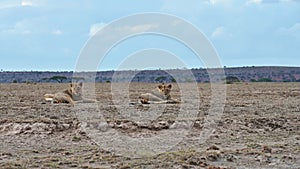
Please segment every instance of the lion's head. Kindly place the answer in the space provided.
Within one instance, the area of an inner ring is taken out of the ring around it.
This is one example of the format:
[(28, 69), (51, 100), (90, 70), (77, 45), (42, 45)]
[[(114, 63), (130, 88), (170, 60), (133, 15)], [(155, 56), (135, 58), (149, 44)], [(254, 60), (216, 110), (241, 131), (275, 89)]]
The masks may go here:
[(172, 84), (166, 85), (163, 83), (159, 85), (158, 84), (158, 88), (160, 92), (161, 93), (165, 96), (166, 96), (167, 99), (170, 98), (170, 93), (172, 88)]
[(71, 83), (69, 89), (72, 94), (72, 96), (79, 97), (81, 97), (82, 93), (82, 91), (83, 83), (81, 82), (77, 83)]

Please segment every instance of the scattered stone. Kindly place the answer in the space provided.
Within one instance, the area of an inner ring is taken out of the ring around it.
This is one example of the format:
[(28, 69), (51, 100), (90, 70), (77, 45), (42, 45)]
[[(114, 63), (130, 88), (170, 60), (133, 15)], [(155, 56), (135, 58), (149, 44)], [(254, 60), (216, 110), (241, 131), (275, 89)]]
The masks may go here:
[(72, 141), (77, 142), (78, 142), (82, 139), (81, 138), (80, 136), (74, 136), (72, 139)]
[(220, 148), (215, 145), (213, 145), (208, 148), (206, 149), (209, 150), (220, 150)]
[(183, 121), (179, 121), (181, 122), (176, 121), (176, 122), (172, 124), (169, 128), (172, 129), (190, 129), (192, 126), (191, 122)]
[(226, 160), (229, 162), (233, 162), (238, 159), (237, 158), (237, 157), (231, 154), (229, 154), (225, 156)]
[(212, 166), (208, 166), (207, 169), (226, 169), (228, 168), (220, 167)]
[(97, 129), (103, 132), (107, 131), (108, 127), (108, 124), (105, 122), (100, 122), (97, 127)]
[(272, 151), (272, 149), (268, 146), (264, 145), (266, 146), (263, 146), (263, 148), (262, 152), (267, 153), (271, 153)]
[(0, 153), (0, 160), (2, 160), (6, 158), (11, 157), (13, 155), (10, 153)]
[(219, 160), (220, 156), (220, 152), (215, 150), (213, 151), (208, 151), (206, 155), (206, 159), (210, 161), (213, 161), (214, 162)]

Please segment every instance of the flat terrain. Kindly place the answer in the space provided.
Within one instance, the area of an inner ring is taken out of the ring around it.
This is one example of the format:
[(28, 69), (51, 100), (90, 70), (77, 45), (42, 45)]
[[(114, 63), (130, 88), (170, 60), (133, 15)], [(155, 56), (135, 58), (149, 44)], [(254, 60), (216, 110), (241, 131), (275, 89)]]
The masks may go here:
[[(171, 94), (175, 99), (184, 97), (193, 104), (144, 105), (136, 104), (131, 105), (126, 102), (136, 102), (139, 94), (153, 89), (158, 84), (146, 83), (133, 83), (129, 86), (130, 100), (122, 95), (112, 95), (111, 84), (107, 83), (96, 84), (96, 98), (100, 103), (79, 103), (74, 106), (66, 104), (52, 104), (44, 101), (42, 96), (46, 93), (53, 93), (65, 89), (68, 84), (0, 84), (0, 168), (213, 168), (289, 168), (300, 169), (300, 83), (241, 83), (227, 85), (225, 106), (222, 114), (218, 114), (220, 121), (211, 126), (214, 130), (204, 142), (198, 142), (207, 122), (207, 118), (214, 109), (210, 104), (215, 102), (211, 96), (211, 87), (209, 83), (198, 84), (199, 94), (199, 107), (193, 102), (193, 98), (183, 95), (176, 83)], [(137, 141), (151, 139), (157, 136), (170, 136), (155, 146), (150, 143), (142, 145), (127, 141), (133, 139)], [(181, 116), (182, 112), (190, 115), (196, 108), (197, 116)], [(81, 120), (87, 115), (92, 117), (86, 121)], [(187, 121), (193, 122), (193, 126), (189, 129)], [(179, 128), (188, 128), (187, 134)], [(127, 104), (120, 104), (123, 99)], [(180, 137), (184, 140), (176, 142)], [(190, 93), (198, 93), (191, 90)]]

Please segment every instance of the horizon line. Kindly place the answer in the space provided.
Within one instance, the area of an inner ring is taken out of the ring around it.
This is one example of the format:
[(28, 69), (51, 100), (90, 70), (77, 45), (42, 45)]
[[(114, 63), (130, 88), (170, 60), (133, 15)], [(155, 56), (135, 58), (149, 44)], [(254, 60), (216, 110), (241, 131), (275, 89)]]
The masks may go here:
[[(153, 69), (132, 69), (116, 70), (112, 69), (102, 70), (96, 70), (96, 72), (102, 72), (117, 71), (154, 71), (163, 70), (161, 71), (168, 70), (184, 70), (203, 69), (225, 69), (244, 68), (260, 68), (264, 67), (279, 68), (300, 68), (300, 66), (294, 66), (274, 65), (270, 65), (264, 66), (258, 65), (260, 66), (227, 66), (210, 68), (200, 67), (194, 68), (196, 67), (190, 68), (178, 68), (160, 69), (161, 68)], [(7, 70), (1, 69), (0, 73), (5, 72), (73, 72), (76, 70)], [(79, 72), (95, 72), (94, 70), (85, 70), (83, 71), (76, 71)]]

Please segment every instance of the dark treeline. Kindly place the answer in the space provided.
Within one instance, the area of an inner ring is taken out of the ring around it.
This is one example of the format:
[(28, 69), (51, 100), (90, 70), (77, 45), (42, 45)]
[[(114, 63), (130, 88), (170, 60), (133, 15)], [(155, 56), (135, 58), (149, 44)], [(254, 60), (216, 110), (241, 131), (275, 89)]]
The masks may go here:
[[(72, 71), (56, 72), (37, 71), (23, 72), (10, 72), (4, 71), (0, 72), (0, 83), (18, 83), (31, 82), (44, 83), (48, 82), (65, 83), (67, 82), (85, 80), (83, 81), (100, 82), (152, 82), (156, 83), (161, 82), (195, 82), (193, 81), (202, 82), (218, 81), (235, 82), (300, 82), (300, 67), (257, 67), (251, 66), (253, 67), (215, 68), (207, 69), (203, 68), (193, 69), (183, 69), (161, 70), (144, 70), (140, 71), (136, 70), (128, 71), (111, 71), (89, 72), (85, 72), (73, 73)], [(225, 77), (223, 73), (223, 72), (225, 72)]]

